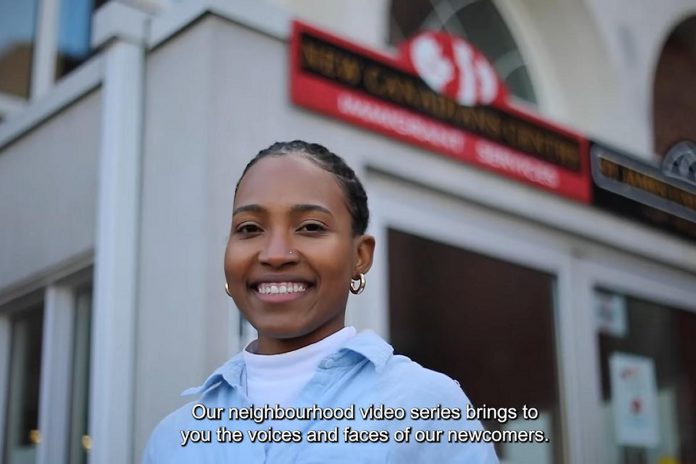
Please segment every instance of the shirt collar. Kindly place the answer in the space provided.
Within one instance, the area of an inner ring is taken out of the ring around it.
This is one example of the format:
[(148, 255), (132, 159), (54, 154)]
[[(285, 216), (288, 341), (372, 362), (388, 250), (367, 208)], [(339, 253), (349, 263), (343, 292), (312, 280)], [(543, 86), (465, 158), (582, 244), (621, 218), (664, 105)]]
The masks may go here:
[[(355, 362), (348, 354), (355, 353), (361, 358), (366, 359), (374, 365), (376, 371), (380, 372), (386, 365), (393, 353), (393, 348), (377, 334), (370, 330), (365, 330), (350, 339), (341, 349), (324, 359), (319, 365), (328, 368), (337, 365), (351, 364)], [(182, 396), (204, 394), (218, 387), (223, 381), (235, 389), (243, 386), (243, 373), (245, 366), (242, 352), (240, 352), (212, 373), (202, 385), (188, 389), (182, 392)]]
[(242, 386), (243, 379), (242, 375), (244, 368), (244, 362), (242, 353), (240, 352), (214, 371), (206, 380), (202, 385), (196, 387), (192, 387), (182, 392), (180, 396), (187, 396), (205, 393), (215, 388), (225, 381), (231, 386), (236, 388)]
[(389, 344), (373, 331), (369, 330), (361, 332), (347, 342), (338, 352), (333, 355), (339, 358), (346, 352), (353, 352), (358, 354), (369, 361), (373, 364), (377, 372), (381, 371), (390, 359), (393, 353), (393, 348)]

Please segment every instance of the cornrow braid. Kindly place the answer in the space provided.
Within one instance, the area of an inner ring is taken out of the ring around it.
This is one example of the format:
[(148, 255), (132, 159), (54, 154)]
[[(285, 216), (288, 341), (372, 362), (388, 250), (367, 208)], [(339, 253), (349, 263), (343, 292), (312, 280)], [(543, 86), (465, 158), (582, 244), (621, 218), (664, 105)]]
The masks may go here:
[(305, 156), (321, 168), (335, 176), (346, 197), (346, 203), (352, 219), (352, 231), (354, 235), (361, 235), (365, 233), (369, 219), (369, 211), (367, 201), (367, 194), (352, 168), (347, 165), (344, 159), (319, 144), (306, 142), (301, 140), (294, 140), (289, 142), (277, 142), (262, 150), (247, 164), (235, 187), (235, 197), (241, 181), (252, 166), (261, 159), (270, 156), (281, 156), (293, 154), (300, 154)]

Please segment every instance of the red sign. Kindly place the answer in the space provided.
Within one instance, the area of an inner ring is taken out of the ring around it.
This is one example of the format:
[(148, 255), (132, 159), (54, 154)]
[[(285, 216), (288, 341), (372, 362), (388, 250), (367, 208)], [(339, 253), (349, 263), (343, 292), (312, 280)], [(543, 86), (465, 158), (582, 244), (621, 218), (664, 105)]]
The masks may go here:
[(423, 147), (585, 203), (590, 201), (588, 142), (581, 136), (507, 104), (507, 91), (489, 63), (474, 47), (460, 39), (451, 38), (441, 33), (427, 33), (411, 40), (402, 48), (400, 57), (392, 57), (354, 44), (301, 23), (294, 22), (291, 44), (291, 98), (294, 103), (401, 140)]

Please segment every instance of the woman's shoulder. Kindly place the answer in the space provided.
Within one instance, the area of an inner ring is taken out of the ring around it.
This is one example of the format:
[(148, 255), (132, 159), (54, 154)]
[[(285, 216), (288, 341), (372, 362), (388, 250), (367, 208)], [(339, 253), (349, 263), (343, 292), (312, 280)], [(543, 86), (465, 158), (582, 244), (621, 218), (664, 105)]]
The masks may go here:
[(458, 382), (445, 374), (425, 367), (406, 356), (396, 354), (391, 357), (383, 371), (383, 381), (394, 384), (403, 396), (427, 403), (450, 402), (465, 404), (469, 402)]
[(180, 450), (181, 446), (179, 439), (181, 436), (180, 430), (193, 430), (197, 427), (191, 413), (192, 409), (196, 402), (192, 401), (176, 409), (161, 420), (153, 429), (148, 440), (143, 456), (142, 463), (147, 464), (158, 462), (169, 462), (166, 458), (175, 451)]
[(363, 331), (355, 338), (360, 337), (351, 349), (359, 352), (373, 364), (376, 384), (374, 392), (391, 400), (399, 400), (410, 403), (435, 404), (448, 402), (462, 406), (470, 402), (460, 387), (459, 382), (442, 373), (425, 367), (406, 356), (392, 353), (394, 348), (378, 335), (370, 331)]

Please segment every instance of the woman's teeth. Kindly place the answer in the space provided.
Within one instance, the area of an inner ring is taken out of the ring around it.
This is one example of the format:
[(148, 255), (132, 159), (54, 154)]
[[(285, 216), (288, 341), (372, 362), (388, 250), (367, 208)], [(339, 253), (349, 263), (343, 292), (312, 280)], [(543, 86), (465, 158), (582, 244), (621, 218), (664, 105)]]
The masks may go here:
[(275, 282), (273, 283), (262, 283), (258, 285), (258, 290), (260, 294), (283, 294), (300, 293), (306, 291), (306, 285), (302, 283), (284, 282)]

